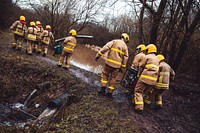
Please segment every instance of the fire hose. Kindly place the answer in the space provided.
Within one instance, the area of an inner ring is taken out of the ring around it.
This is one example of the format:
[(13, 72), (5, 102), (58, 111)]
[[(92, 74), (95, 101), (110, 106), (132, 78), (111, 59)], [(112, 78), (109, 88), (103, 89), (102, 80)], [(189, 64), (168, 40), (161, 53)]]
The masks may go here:
[[(53, 56), (57, 54), (61, 54), (63, 47), (63, 41), (64, 41), (66, 37), (61, 38), (57, 39), (56, 38), (55, 43), (56, 43), (54, 47), (53, 48), (54, 52)], [(93, 36), (85, 35), (76, 35), (76, 38), (79, 39), (93, 39)]]

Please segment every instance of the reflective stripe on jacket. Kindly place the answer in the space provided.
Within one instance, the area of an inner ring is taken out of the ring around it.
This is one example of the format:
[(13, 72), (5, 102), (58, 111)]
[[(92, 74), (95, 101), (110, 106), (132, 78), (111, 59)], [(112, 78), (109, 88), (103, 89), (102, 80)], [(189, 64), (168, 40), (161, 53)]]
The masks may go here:
[(42, 38), (41, 42), (47, 45), (48, 45), (53, 42), (54, 38), (53, 34), (51, 34), (53, 33), (47, 30), (44, 30), (41, 35), (41, 40)]
[(36, 26), (37, 32), (38, 33), (37, 36), (37, 40), (41, 40), (41, 34), (42, 34), (44, 30), (43, 27)]
[(142, 63), (146, 61), (146, 55), (142, 52), (140, 53), (138, 53), (134, 58), (134, 59), (132, 63), (132, 67), (137, 69), (138, 71), (138, 75), (140, 76), (144, 68), (142, 67)]
[(113, 40), (107, 43), (97, 54), (100, 56), (101, 56), (105, 53), (108, 52), (107, 59), (106, 57), (106, 61), (105, 63), (110, 66), (114, 68), (117, 68), (126, 67), (126, 65), (128, 58), (128, 49), (124, 41), (119, 39), (115, 39), (117, 40)]
[(63, 50), (69, 53), (73, 53), (76, 46), (76, 42), (77, 44), (76, 39), (76, 38), (72, 36), (68, 36), (70, 37), (66, 37), (64, 41), (64, 45), (65, 44), (63, 49), (65, 49)]
[(15, 30), (14, 31), (14, 34), (16, 34), (20, 36), (24, 36), (25, 34), (26, 29), (27, 31), (27, 26), (24, 24), (23, 24), (18, 20), (14, 22), (10, 28), (11, 29)]
[(36, 27), (28, 27), (27, 34), (27, 39), (32, 41), (36, 41), (36, 37), (38, 33), (37, 34), (37, 30)]
[(155, 85), (158, 77), (159, 65), (159, 61), (156, 55), (154, 54), (147, 54), (146, 56), (146, 60), (143, 62), (141, 62), (141, 67), (145, 68), (144, 69), (141, 75), (140, 76), (139, 80), (140, 80), (145, 83), (149, 85)]
[(159, 89), (169, 89), (170, 76), (172, 78), (174, 78), (175, 74), (174, 70), (165, 62), (163, 61), (161, 61), (159, 65), (159, 72), (160, 70), (159, 75), (156, 85), (156, 88)]

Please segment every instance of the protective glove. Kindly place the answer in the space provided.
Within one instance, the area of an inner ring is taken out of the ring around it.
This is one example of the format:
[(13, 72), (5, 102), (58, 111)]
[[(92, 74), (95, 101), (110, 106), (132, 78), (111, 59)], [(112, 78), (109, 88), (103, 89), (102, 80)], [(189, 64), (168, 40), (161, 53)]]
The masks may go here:
[(174, 76), (170, 76), (170, 82), (175, 82), (175, 77)]
[(10, 33), (13, 29), (9, 28)]

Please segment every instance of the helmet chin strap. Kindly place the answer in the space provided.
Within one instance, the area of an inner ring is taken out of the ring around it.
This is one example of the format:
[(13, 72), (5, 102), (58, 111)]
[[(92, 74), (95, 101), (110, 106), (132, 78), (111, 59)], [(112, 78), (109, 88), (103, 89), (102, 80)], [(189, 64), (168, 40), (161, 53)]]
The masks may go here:
[(23, 24), (26, 24), (26, 22), (22, 20), (19, 21)]
[(121, 37), (121, 41), (122, 40), (126, 43), (127, 42), (125, 38), (123, 37)]

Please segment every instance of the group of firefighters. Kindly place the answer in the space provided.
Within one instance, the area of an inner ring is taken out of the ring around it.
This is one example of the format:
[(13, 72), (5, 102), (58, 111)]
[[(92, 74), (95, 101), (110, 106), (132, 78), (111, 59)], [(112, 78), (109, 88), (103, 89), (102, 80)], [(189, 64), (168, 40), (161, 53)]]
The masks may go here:
[[(134, 106), (137, 113), (141, 113), (144, 109), (144, 104), (151, 104), (154, 99), (155, 101), (155, 109), (162, 109), (162, 96), (165, 90), (169, 90), (169, 84), (170, 80), (174, 80), (175, 76), (175, 73), (171, 67), (166, 63), (165, 58), (161, 53), (157, 55), (157, 48), (154, 44), (150, 44), (146, 46), (144, 44), (140, 44), (136, 49), (136, 55), (133, 60), (131, 68), (128, 70), (132, 73), (127, 73), (129, 74), (133, 73), (136, 74), (137, 79), (135, 79), (136, 84), (135, 87), (132, 83), (132, 87), (130, 91), (133, 91), (133, 98), (132, 102)], [(127, 33), (123, 33), (120, 38), (121, 39), (116, 39), (109, 42), (98, 52), (95, 58), (96, 62), (104, 53), (108, 52), (108, 54), (105, 62), (105, 66), (102, 72), (101, 79), (101, 88), (98, 93), (105, 96), (112, 97), (113, 91), (115, 90), (116, 82), (116, 78), (119, 71), (124, 71), (129, 56), (128, 53), (128, 49), (126, 43), (128, 43), (130, 38)]]
[[(155, 101), (155, 106), (158, 110), (162, 108), (162, 96), (165, 90), (169, 90), (169, 84), (170, 80), (174, 80), (175, 73), (171, 67), (166, 63), (165, 58), (161, 53), (157, 55), (157, 48), (154, 44), (150, 44), (146, 46), (144, 44), (140, 44), (136, 49), (136, 55), (129, 70), (134, 73), (137, 78), (135, 85), (132, 85), (131, 91), (133, 92), (133, 98), (132, 102), (134, 105), (136, 112), (141, 113), (144, 109), (144, 104), (151, 104), (154, 99)], [(128, 34), (122, 33), (120, 39), (115, 39), (107, 43), (96, 55), (95, 60), (97, 61), (104, 53), (108, 53), (105, 61), (105, 65), (101, 75), (101, 89), (97, 91), (99, 94), (107, 96), (111, 98), (116, 86), (116, 78), (119, 72), (125, 70), (127, 62), (129, 57), (127, 44), (130, 39)], [(11, 47), (21, 50), (24, 36), (27, 40), (26, 50), (27, 54), (32, 54), (32, 50), (39, 53), (42, 52), (45, 57), (46, 53), (47, 55), (48, 45), (54, 42), (54, 37), (51, 31), (51, 25), (46, 25), (45, 31), (42, 27), (41, 23), (38, 21), (34, 22), (30, 22), (30, 27), (27, 28), (24, 16), (20, 16), (20, 20), (14, 22), (10, 29), (10, 30), (14, 30), (14, 40)], [(77, 43), (76, 38), (76, 31), (72, 29), (69, 33), (69, 36), (65, 38), (63, 48), (57, 66), (62, 66), (66, 57), (65, 65), (62, 67), (68, 69), (70, 66), (70, 58), (73, 53)]]
[(54, 37), (51, 31), (51, 27), (50, 25), (46, 25), (46, 29), (44, 30), (42, 26), (40, 21), (35, 21), (37, 22), (32, 21), (31, 20), (30, 25), (31, 26), (27, 27), (26, 22), (26, 20), (24, 16), (20, 16), (19, 20), (15, 21), (10, 28), (10, 30), (14, 32), (14, 39), (12, 44), (12, 48), (15, 49), (21, 50), (22, 48), (23, 41), (24, 39), (27, 40), (26, 48), (26, 52), (28, 55), (32, 55), (32, 52), (42, 53), (43, 56), (46, 56), (48, 50), (48, 46), (54, 42)]
[[(24, 16), (20, 16), (19, 20), (15, 21), (10, 28), (10, 30), (14, 32), (14, 39), (12, 44), (12, 48), (15, 49), (21, 50), (22, 48), (23, 41), (24, 39), (27, 40), (26, 48), (26, 52), (28, 55), (32, 55), (32, 52), (41, 53), (44, 57), (47, 54), (49, 45), (54, 45), (54, 36), (51, 31), (51, 27), (50, 25), (46, 25), (46, 29), (44, 30), (40, 22), (41, 21), (31, 22), (30, 21), (30, 25), (27, 29), (25, 18)], [(64, 62), (65, 56), (66, 58), (66, 60), (64, 65), (63, 68), (67, 68), (66, 69), (70, 67), (70, 58), (74, 51), (74, 49), (76, 45), (76, 32), (73, 28), (69, 33), (70, 36), (65, 38), (64, 42), (64, 46), (57, 65), (60, 66), (62, 66)]]

